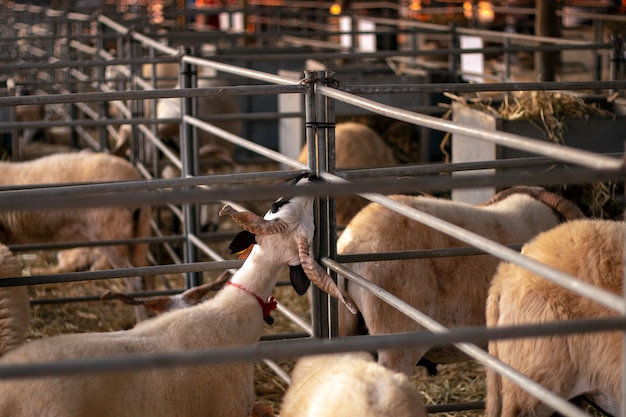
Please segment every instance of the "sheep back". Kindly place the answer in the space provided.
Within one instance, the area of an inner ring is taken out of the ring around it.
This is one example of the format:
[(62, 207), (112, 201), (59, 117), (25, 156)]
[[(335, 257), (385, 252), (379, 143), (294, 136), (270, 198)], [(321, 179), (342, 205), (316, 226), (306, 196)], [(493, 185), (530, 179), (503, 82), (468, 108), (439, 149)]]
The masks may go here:
[(298, 361), (292, 373), (292, 382), (282, 401), (280, 417), (322, 417), (326, 416), (401, 417), (425, 417), (426, 415), (419, 393), (405, 375), (393, 372), (376, 364), (370, 353), (350, 353), (346, 354), (321, 355), (305, 357)]
[[(150, 206), (101, 207), (51, 210), (0, 211), (0, 240), (6, 244), (20, 244), (27, 243), (114, 240), (146, 237), (151, 234), (150, 224), (151, 210)], [(135, 180), (140, 180), (141, 176), (131, 163), (121, 158), (109, 154), (90, 152), (79, 152), (49, 155), (35, 160), (22, 162), (0, 162), (0, 185), (14, 186), (27, 185), (111, 182)], [(126, 268), (144, 266), (148, 265), (148, 243), (133, 243), (125, 245), (100, 246), (100, 251), (113, 268)], [(126, 278), (131, 291), (139, 291), (145, 288), (140, 277)], [(154, 277), (146, 277), (146, 288), (152, 288)], [(138, 319), (144, 318), (143, 308), (137, 308)]]
[[(574, 334), (558, 337), (493, 341), (489, 343), (489, 352), (559, 395), (570, 399), (587, 391), (603, 394), (598, 397), (607, 409), (616, 408), (621, 398), (622, 336), (620, 332)], [(540, 234), (523, 246), (521, 254), (563, 271), (620, 296), (623, 292), (623, 275), (625, 223), (606, 220), (578, 220), (565, 223)], [(617, 312), (559, 286), (512, 263), (502, 262), (494, 276), (487, 301), (486, 320), (488, 326), (504, 326), (576, 319), (618, 316)], [(487, 375), (487, 416), (538, 415), (550, 415), (552, 411), (522, 389), (490, 370)]]
[[(491, 255), (474, 255), (476, 256), (441, 257), (345, 264), (347, 267), (445, 325), (449, 327), (484, 325), (484, 308), (490, 281), (499, 261)], [(396, 195), (391, 198), (404, 204), (447, 221), (502, 244), (521, 244), (540, 232), (558, 225), (561, 219), (551, 208), (527, 194), (517, 193), (487, 206), (478, 206), (430, 197)], [(370, 253), (426, 249), (465, 247), (467, 244), (372, 202), (357, 214), (339, 238), (337, 246), (339, 254)], [(338, 281), (339, 287), (355, 301), (370, 334), (381, 334), (424, 330), (421, 326), (367, 291), (351, 284), (340, 275)], [(379, 352), (379, 362), (395, 370), (409, 373), (422, 356), (435, 363), (446, 363), (467, 360), (466, 356), (453, 347), (442, 347), (431, 350), (427, 347), (417, 347), (413, 349)], [(357, 317), (339, 307), (339, 333), (344, 336), (363, 333)]]
[[(91, 240), (104, 239), (116, 239), (141, 235), (149, 235), (149, 225), (150, 211), (149, 207), (130, 207), (106, 208), (79, 209), (78, 210), (18, 211), (0, 213), (0, 237), (4, 243), (26, 243), (57, 240), (61, 241), (87, 239)], [(141, 180), (140, 174), (127, 160), (107, 154), (79, 152), (56, 154), (25, 162), (0, 162), (0, 185), (12, 186), (42, 184), (85, 183)], [(126, 264), (115, 267), (126, 267)]]
[(0, 162), (0, 185), (21, 185), (111, 181), (138, 180), (142, 177), (129, 162), (121, 158), (98, 152), (76, 152), (74, 153), (58, 153), (30, 161), (18, 162)]

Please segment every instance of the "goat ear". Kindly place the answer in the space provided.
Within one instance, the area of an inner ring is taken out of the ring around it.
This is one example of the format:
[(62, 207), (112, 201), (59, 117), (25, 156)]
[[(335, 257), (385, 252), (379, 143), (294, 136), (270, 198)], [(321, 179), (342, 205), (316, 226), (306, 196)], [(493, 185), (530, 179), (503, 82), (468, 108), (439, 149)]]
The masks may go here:
[(145, 307), (154, 311), (157, 313), (162, 313), (170, 310), (171, 301), (170, 297), (165, 296), (161, 297), (147, 298), (143, 304)]
[(231, 254), (237, 254), (241, 253), (245, 251), (252, 245), (256, 243), (255, 235), (247, 230), (243, 230), (237, 234), (230, 244), (229, 249), (231, 250)]
[(289, 265), (289, 271), (290, 281), (293, 287), (298, 295), (304, 295), (308, 289), (310, 285), (310, 281), (305, 272), (301, 264), (293, 266)]

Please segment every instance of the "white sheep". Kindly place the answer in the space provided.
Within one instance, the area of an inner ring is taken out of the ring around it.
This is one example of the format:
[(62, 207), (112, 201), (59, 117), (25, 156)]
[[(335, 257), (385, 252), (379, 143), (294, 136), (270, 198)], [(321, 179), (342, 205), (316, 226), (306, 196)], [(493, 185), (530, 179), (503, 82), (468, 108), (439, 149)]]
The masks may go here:
[[(0, 241), (8, 245), (32, 243), (111, 240), (137, 238), (150, 236), (151, 209), (148, 205), (136, 207), (112, 207), (51, 210), (0, 211)], [(54, 184), (87, 183), (141, 180), (141, 175), (129, 162), (121, 158), (107, 154), (90, 152), (55, 154), (30, 161), (20, 162), (0, 162), (0, 186), (29, 186), (37, 184)], [(115, 268), (139, 267), (148, 265), (148, 243), (132, 243), (123, 245), (100, 246), (98, 251), (103, 254), (111, 266)], [(145, 288), (140, 277), (126, 278), (130, 291), (139, 291)], [(139, 320), (146, 318), (145, 308), (137, 306), (136, 313)], [(145, 287), (151, 288), (153, 277), (146, 277)]]
[[(484, 308), (490, 280), (497, 267), (498, 259), (490, 255), (475, 256), (439, 257), (418, 259), (349, 263), (345, 266), (405, 301), (447, 327), (472, 326), (484, 325)], [(499, 194), (483, 205), (479, 206), (430, 197), (399, 195), (390, 197), (397, 201), (472, 231), (502, 244), (521, 244), (538, 233), (558, 225), (562, 217), (569, 219), (584, 217), (582, 212), (571, 202), (537, 187), (515, 187)], [(468, 246), (458, 240), (372, 202), (355, 216), (337, 241), (338, 254), (374, 253), (426, 249), (451, 248)], [(381, 334), (424, 330), (424, 328), (374, 295), (340, 276), (337, 285), (356, 305), (370, 334)], [(452, 346), (433, 348), (421, 346), (399, 350), (379, 351), (378, 362), (391, 369), (409, 374), (422, 357), (433, 363), (449, 363), (467, 360), (466, 356)], [(348, 314), (340, 305), (339, 316), (339, 333), (343, 336), (362, 334), (357, 315)]]
[[(8, 351), (22, 344), (24, 340), (30, 324), (30, 305), (29, 298), (26, 286), (14, 286), (10, 287), (0, 287), (0, 357)], [(22, 276), (22, 269), (18, 260), (5, 245), (0, 244), (0, 279), (5, 278), (14, 278)]]
[[(585, 394), (596, 404), (611, 415), (619, 416), (622, 397), (622, 370), (623, 332), (613, 332), (572, 334), (561, 336), (490, 341), (488, 352), (567, 400)], [(626, 235), (626, 223), (607, 220), (579, 220), (566, 223), (540, 234), (523, 246), (522, 254), (621, 296), (623, 291), (624, 239)], [(617, 312), (551, 282), (512, 263), (503, 262), (499, 266), (491, 284), (487, 301), (486, 320), (488, 326), (508, 326), (577, 319), (620, 316)], [(488, 369), (486, 416), (550, 416), (554, 411), (520, 387)]]
[(280, 417), (338, 417), (342, 416), (377, 417), (426, 417), (426, 412), (419, 393), (409, 379), (403, 374), (394, 372), (377, 364), (370, 353), (356, 352), (352, 353), (309, 356), (299, 359), (291, 375), (291, 383), (282, 400)]
[[(396, 166), (398, 162), (391, 149), (375, 131), (366, 125), (354, 122), (337, 123), (335, 130), (335, 164), (337, 169), (355, 169)], [(336, 198), (336, 220), (338, 226), (345, 226), (359, 210), (368, 204), (368, 200), (358, 196), (348, 196)], [(306, 144), (302, 149), (298, 159), (301, 163), (308, 163), (308, 149)]]
[[(333, 281), (309, 253), (314, 234), (313, 197), (294, 197), (278, 200), (263, 218), (249, 212), (238, 212), (226, 205), (222, 211), (245, 229), (231, 244), (232, 252), (238, 252), (256, 241), (247, 259), (225, 287), (212, 298), (193, 307), (167, 312), (140, 323), (130, 330), (105, 333), (90, 333), (63, 335), (33, 341), (13, 350), (0, 359), (0, 365), (69, 359), (106, 357), (145, 353), (192, 351), (257, 344), (262, 333), (263, 321), (273, 308), (271, 294), (285, 266), (289, 265), (299, 278), (307, 277), (326, 292), (343, 299)], [(68, 417), (97, 416), (104, 417), (179, 416), (192, 417), (222, 416), (241, 417), (250, 415), (254, 402), (253, 363), (239, 362), (157, 370), (12, 380), (0, 381), (0, 414), (13, 416), (56, 415)], [(313, 179), (307, 176), (297, 180), (299, 186), (309, 185)]]

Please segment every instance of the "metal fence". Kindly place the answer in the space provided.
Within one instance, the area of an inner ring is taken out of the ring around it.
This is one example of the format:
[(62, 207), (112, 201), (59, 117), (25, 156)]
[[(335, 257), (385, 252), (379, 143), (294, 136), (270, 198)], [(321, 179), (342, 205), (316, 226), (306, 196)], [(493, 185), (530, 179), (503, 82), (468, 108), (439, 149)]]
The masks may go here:
[[(523, 256), (515, 250), (420, 211), (404, 206), (386, 196), (392, 193), (411, 192), (418, 183), (420, 190), (436, 192), (491, 186), (500, 187), (520, 184), (520, 176), (488, 175), (435, 177), (431, 174), (517, 165), (566, 163), (581, 169), (522, 178), (526, 185), (574, 184), (609, 180), (623, 183), (624, 163), (621, 155), (609, 155), (533, 140), (521, 135), (467, 126), (444, 119), (429, 102), (429, 93), (540, 90), (587, 90), (617, 92), (626, 88), (626, 81), (620, 78), (619, 48), (598, 38), (594, 41), (571, 41), (448, 27), (394, 19), (369, 19), (391, 30), (399, 23), (412, 34), (404, 49), (366, 53), (354, 50), (354, 43), (341, 54), (341, 59), (365, 66), (375, 60), (393, 68), (402, 61), (422, 77), (423, 83), (345, 83), (352, 78), (348, 71), (308, 70), (278, 74), (238, 64), (254, 58), (230, 55), (228, 49), (204, 57), (198, 44), (184, 48), (168, 46), (171, 40), (145, 25), (130, 29), (131, 24), (103, 15), (95, 16), (17, 5), (11, 10), (1, 10), (6, 17), (0, 49), (10, 59), (0, 63), (0, 73), (17, 79), (17, 84), (37, 89), (36, 95), (0, 96), (0, 110), (28, 104), (52, 104), (63, 109), (64, 121), (31, 122), (28, 127), (70, 126), (74, 145), (105, 151), (109, 148), (108, 137), (117, 138), (119, 125), (131, 124), (135, 139), (130, 157), (147, 180), (120, 184), (91, 184), (21, 190), (5, 189), (0, 193), (0, 210), (33, 209), (144, 203), (169, 208), (185, 227), (180, 235), (165, 235), (154, 225), (155, 237), (148, 240), (163, 247), (177, 262), (133, 269), (36, 276), (1, 280), (0, 286), (24, 285), (112, 278), (149, 274), (186, 273), (188, 287), (201, 283), (202, 271), (236, 269), (242, 262), (223, 260), (207, 242), (212, 234), (202, 234), (199, 223), (199, 203), (218, 202), (239, 206), (247, 201), (272, 199), (287, 190), (272, 183), (311, 170), (327, 181), (314, 189), (319, 198), (318, 225), (318, 257), (332, 271), (369, 290), (423, 326), (430, 332), (336, 339), (337, 305), (320, 291), (314, 291), (311, 324), (302, 322), (281, 305), (281, 310), (313, 338), (298, 341), (274, 340), (255, 346), (206, 351), (9, 366), (0, 368), (0, 378), (10, 378), (152, 368), (156, 366), (183, 366), (231, 361), (279, 360), (315, 353), (451, 344), (519, 384), (563, 415), (578, 416), (586, 414), (525, 376), (497, 360), (472, 343), (503, 338), (538, 336), (624, 328), (623, 319), (584, 320), (557, 324), (491, 329), (448, 329), (396, 297), (342, 266), (347, 261), (367, 261), (386, 254), (340, 255), (336, 253), (337, 228), (334, 218), (334, 197), (354, 193), (454, 237), (483, 252), (520, 266), (625, 315), (625, 299)], [(524, 160), (409, 164), (384, 169), (340, 171), (334, 167), (334, 128), (338, 114), (377, 114), (432, 131), (455, 134), (538, 155)], [(506, 82), (490, 84), (457, 83), (465, 74), (460, 64), (462, 53), (499, 53), (507, 64), (503, 80), (510, 81), (510, 53), (526, 50), (534, 52), (566, 49), (591, 51), (596, 57), (610, 55), (611, 68), (603, 67), (600, 58), (593, 74), (586, 80), (555, 82)], [(220, 116), (204, 120), (194, 112), (198, 96), (232, 95), (244, 101), (256, 97), (271, 97), (277, 110), (224, 116), (253, 122), (271, 120), (277, 135), (290, 131), (300, 146), (304, 138), (309, 145), (309, 166), (302, 164), (281, 149), (290, 139), (282, 139), (263, 147), (263, 139), (238, 136), (212, 124)], [(201, 175), (197, 155), (197, 131), (205, 130), (279, 167), (266, 172)], [(180, 155), (156, 135), (156, 116), (146, 117), (145, 110), (162, 98), (180, 98)], [(309, 57), (329, 64), (338, 59), (334, 37), (347, 34), (314, 27), (320, 37), (313, 42), (314, 54), (309, 51), (288, 58), (300, 65)], [(179, 65), (178, 88), (164, 89), (141, 77), (141, 65), (167, 62)], [(197, 88), (201, 66), (228, 77), (231, 86)], [(461, 50), (456, 40), (464, 34), (498, 41), (502, 46)], [(18, 131), (26, 125), (12, 120), (0, 122), (0, 132), (11, 132), (11, 154), (19, 155)], [(158, 150), (168, 162), (181, 170), (180, 179), (158, 179), (163, 161), (148, 156)], [(74, 244), (15, 245), (12, 250), (55, 249), (85, 245), (115, 244), (120, 242), (81, 242)], [(450, 38), (450, 47), (431, 52), (414, 50), (430, 36)], [(208, 38), (246, 48), (243, 34), (215, 33)], [(448, 56), (444, 69), (421, 66), (419, 55)], [(401, 95), (409, 95), (424, 105), (413, 110), (392, 105)], [(277, 62), (284, 58), (278, 50), (275, 56), (251, 48), (256, 58)], [(283, 34), (286, 45), (307, 45), (306, 40), (292, 33)], [(115, 89), (105, 74), (112, 67), (123, 69)], [(106, 117), (109, 102), (115, 102), (122, 115), (118, 120)], [(177, 259), (172, 242), (183, 245), (183, 259)], [(280, 108), (281, 98), (294, 97), (287, 109)], [(189, 33), (178, 32), (171, 39), (193, 39)], [(443, 70), (445, 82), (431, 82)], [(377, 100), (382, 94), (395, 96), (391, 101)], [(413, 178), (411, 183), (395, 180), (400, 176)], [(106, 49), (115, 44), (115, 55)], [(99, 196), (108, 192), (106, 202)]]

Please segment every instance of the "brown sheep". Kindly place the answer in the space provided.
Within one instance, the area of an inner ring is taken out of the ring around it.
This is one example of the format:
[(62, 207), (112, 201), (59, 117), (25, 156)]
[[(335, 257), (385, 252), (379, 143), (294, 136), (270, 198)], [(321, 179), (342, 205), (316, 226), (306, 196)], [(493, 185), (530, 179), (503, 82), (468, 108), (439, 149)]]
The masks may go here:
[[(484, 308), (490, 281), (499, 259), (490, 255), (447, 257), (353, 263), (344, 264), (350, 269), (400, 298), (447, 327), (472, 326), (484, 325)], [(562, 218), (570, 219), (583, 217), (582, 212), (570, 202), (539, 187), (519, 187), (502, 192), (485, 204), (478, 206), (438, 198), (401, 195), (391, 196), (394, 200), (462, 227), (502, 244), (521, 244), (540, 232), (558, 225)], [(339, 238), (337, 246), (339, 254), (367, 253), (461, 247), (467, 244), (373, 202), (357, 214)], [(356, 304), (370, 335), (425, 330), (422, 326), (369, 292), (339, 276), (338, 285)], [(431, 349), (428, 345), (399, 350), (379, 351), (378, 362), (393, 370), (410, 374), (420, 359), (424, 358), (434, 363), (449, 363), (467, 360), (466, 356), (452, 346)], [(363, 333), (357, 317), (339, 307), (339, 334), (345, 336)]]
[[(384, 141), (374, 130), (363, 124), (353, 122), (337, 123), (335, 130), (335, 137), (336, 169), (353, 169), (396, 166), (398, 162), (389, 146)], [(336, 213), (338, 227), (347, 225), (354, 215), (366, 205), (369, 201), (359, 196), (336, 198)], [(307, 163), (307, 146), (304, 146), (298, 158), (300, 162)]]
[[(616, 332), (572, 334), (563, 336), (490, 341), (489, 353), (541, 384), (556, 394), (570, 400), (585, 394), (602, 409), (613, 415), (619, 415), (621, 405), (623, 332)], [(606, 220), (579, 220), (566, 223), (540, 234), (523, 246), (522, 254), (620, 296), (623, 292), (624, 241), (626, 234), (626, 223)], [(511, 263), (503, 262), (499, 266), (491, 284), (487, 301), (486, 317), (487, 327), (508, 326), (576, 319), (620, 316), (616, 312)], [(486, 413), (487, 417), (550, 416), (554, 411), (513, 382), (488, 369), (487, 376), (487, 404)]]
[[(53, 210), (0, 211), (0, 241), (8, 245), (32, 243), (111, 240), (137, 238), (150, 236), (151, 209), (147, 205), (136, 207), (112, 207)], [(0, 162), (0, 186), (28, 186), (40, 184), (88, 183), (139, 180), (143, 177), (128, 161), (108, 154), (89, 152), (55, 154), (26, 162)], [(101, 246), (98, 251), (103, 254), (111, 266), (115, 268), (139, 267), (148, 265), (148, 243), (135, 243), (126, 245)], [(130, 291), (139, 291), (144, 289), (141, 277), (126, 278)], [(144, 307), (136, 307), (137, 320), (147, 318)], [(146, 278), (148, 287), (152, 286), (152, 278)]]

